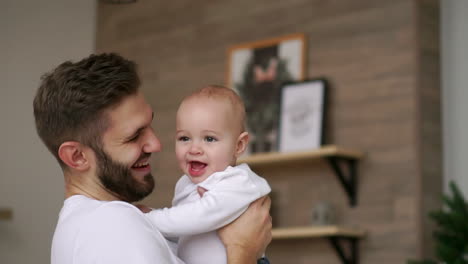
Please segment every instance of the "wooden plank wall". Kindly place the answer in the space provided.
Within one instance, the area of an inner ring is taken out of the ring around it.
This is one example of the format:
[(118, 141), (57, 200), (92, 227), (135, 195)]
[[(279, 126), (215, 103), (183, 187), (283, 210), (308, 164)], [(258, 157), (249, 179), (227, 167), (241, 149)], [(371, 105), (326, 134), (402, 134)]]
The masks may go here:
[[(359, 244), (361, 264), (386, 264), (405, 263), (407, 259), (430, 253), (430, 249), (423, 249), (429, 228), (423, 216), (428, 209), (436, 206), (437, 195), (441, 188), (436, 180), (440, 180), (441, 159), (440, 148), (440, 116), (431, 114), (439, 111), (440, 98), (438, 82), (439, 70), (434, 63), (438, 63), (438, 46), (431, 41), (437, 40), (437, 1), (383, 0), (359, 0), (349, 1), (301, 0), (279, 1), (257, 0), (155, 1), (141, 0), (132, 5), (116, 5), (98, 4), (97, 52), (118, 52), (136, 61), (139, 65), (143, 83), (142, 87), (155, 111), (154, 127), (164, 146), (163, 152), (156, 154), (153, 163), (157, 184), (156, 191), (144, 202), (155, 207), (170, 205), (174, 185), (180, 175), (175, 159), (174, 147), (175, 114), (180, 98), (203, 85), (214, 83), (224, 84), (227, 59), (226, 50), (231, 45), (297, 33), (305, 33), (307, 40), (307, 78), (327, 77), (331, 84), (327, 134), (328, 142), (365, 151), (367, 155), (359, 166), (358, 207), (350, 208), (346, 197), (327, 164), (316, 162), (264, 169), (258, 172), (269, 180), (275, 191), (275, 226), (310, 225), (312, 208), (318, 201), (329, 201), (335, 209), (338, 224), (359, 227), (368, 230), (368, 236)], [(271, 244), (267, 253), (275, 264), (306, 263), (334, 264), (340, 261), (326, 240), (301, 239), (296, 241), (278, 241)], [(430, 144), (434, 139), (438, 146)], [(422, 155), (430, 152), (434, 155)]]

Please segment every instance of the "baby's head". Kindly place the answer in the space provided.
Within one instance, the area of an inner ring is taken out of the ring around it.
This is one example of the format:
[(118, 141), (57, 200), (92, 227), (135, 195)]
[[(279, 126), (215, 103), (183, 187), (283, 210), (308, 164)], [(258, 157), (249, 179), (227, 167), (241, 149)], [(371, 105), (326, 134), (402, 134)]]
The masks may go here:
[(225, 87), (214, 85), (210, 85), (196, 91), (190, 95), (184, 98), (178, 109), (176, 121), (176, 155), (180, 166), (184, 173), (189, 176), (193, 183), (199, 183), (215, 172), (222, 171), (229, 166), (235, 165), (237, 159), (244, 151), (248, 142), (248, 134), (245, 130), (245, 110), (244, 105), (240, 97), (231, 89)]

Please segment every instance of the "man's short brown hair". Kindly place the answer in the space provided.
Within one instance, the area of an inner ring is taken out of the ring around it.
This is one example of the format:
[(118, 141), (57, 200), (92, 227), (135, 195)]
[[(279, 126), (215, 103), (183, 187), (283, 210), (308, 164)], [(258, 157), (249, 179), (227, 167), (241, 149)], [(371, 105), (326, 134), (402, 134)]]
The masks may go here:
[(68, 61), (61, 64), (50, 72), (42, 76), (40, 85), (33, 102), (35, 122), (37, 131), (43, 142), (64, 168), (63, 163), (58, 156), (58, 149), (63, 142), (70, 141), (77, 141), (94, 149), (100, 146), (102, 135), (109, 125), (105, 114), (106, 110), (119, 103), (124, 97), (137, 93), (140, 83), (136, 70), (136, 64), (114, 53), (94, 54), (75, 63)]

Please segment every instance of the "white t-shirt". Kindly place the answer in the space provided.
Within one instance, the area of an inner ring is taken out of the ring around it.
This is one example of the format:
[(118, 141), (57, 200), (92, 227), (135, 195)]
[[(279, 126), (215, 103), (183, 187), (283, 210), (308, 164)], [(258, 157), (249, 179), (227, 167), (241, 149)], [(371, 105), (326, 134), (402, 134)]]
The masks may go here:
[(65, 200), (52, 241), (51, 264), (127, 264), (131, 263), (146, 264), (170, 264), (183, 263), (170, 249), (166, 240), (142, 212), (130, 204), (119, 201), (98, 201), (82, 195), (75, 195)]
[[(177, 249), (177, 255), (188, 264), (218, 264), (227, 263), (225, 248), (217, 235), (216, 230), (238, 218), (248, 207), (250, 203), (263, 196), (268, 194), (271, 190), (266, 180), (255, 174), (245, 163), (234, 167), (229, 166), (226, 170), (214, 173), (201, 183), (193, 184), (187, 175), (182, 176), (176, 184), (173, 202), (174, 207), (154, 210), (147, 214), (148, 217), (164, 236), (170, 239), (179, 238)], [(207, 190), (201, 198), (197, 191), (199, 185)]]

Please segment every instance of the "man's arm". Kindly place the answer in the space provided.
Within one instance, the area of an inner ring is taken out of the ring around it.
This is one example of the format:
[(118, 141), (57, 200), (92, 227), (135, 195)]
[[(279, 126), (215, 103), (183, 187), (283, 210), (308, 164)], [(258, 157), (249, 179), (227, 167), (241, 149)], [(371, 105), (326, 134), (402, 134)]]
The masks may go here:
[(257, 200), (250, 205), (247, 211), (232, 223), (218, 230), (218, 234), (226, 247), (227, 252), (228, 264), (254, 264), (262, 255), (265, 251), (267, 246), (271, 241), (272, 237), (271, 231), (272, 225), (271, 217), (269, 213), (271, 202), (270, 198), (266, 196)]

